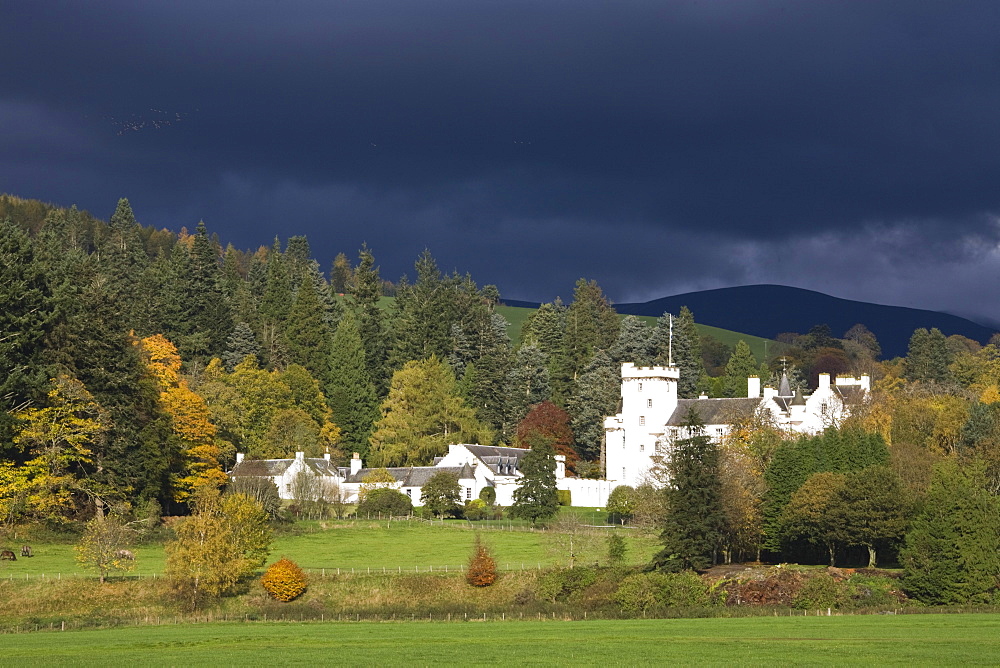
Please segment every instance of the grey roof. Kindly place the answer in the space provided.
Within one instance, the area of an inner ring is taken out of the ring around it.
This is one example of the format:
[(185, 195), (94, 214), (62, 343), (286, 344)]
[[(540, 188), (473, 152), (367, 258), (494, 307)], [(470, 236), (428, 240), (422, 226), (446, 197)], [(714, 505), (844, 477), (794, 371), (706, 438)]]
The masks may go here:
[(842, 386), (834, 385), (834, 388), (840, 396), (843, 402), (848, 405), (855, 405), (861, 403), (864, 399), (866, 393), (864, 389), (857, 385), (844, 385)]
[[(295, 460), (291, 459), (277, 459), (259, 460), (245, 459), (244, 461), (236, 465), (230, 473), (231, 476), (273, 477), (283, 475)], [(336, 476), (343, 476), (343, 470), (324, 458), (304, 458), (305, 466), (317, 475)]]
[(667, 422), (667, 426), (681, 426), (684, 421), (689, 409), (694, 408), (705, 425), (733, 423), (734, 419), (752, 413), (760, 404), (761, 398), (700, 398), (698, 399), (680, 399), (677, 406)]
[(494, 474), (515, 476), (519, 471), (519, 461), (530, 451), (526, 449), (501, 446), (467, 445), (463, 446), (483, 462)]
[[(402, 487), (422, 487), (434, 475), (438, 473), (449, 473), (454, 474), (460, 479), (471, 479), (475, 476), (472, 467), (468, 465), (458, 467), (439, 467), (435, 466), (413, 467), (395, 467), (386, 469)], [(362, 482), (364, 478), (372, 472), (378, 470), (373, 468), (362, 468), (356, 474), (348, 476), (347, 482)]]
[(294, 460), (292, 459), (273, 459), (269, 460), (245, 460), (236, 465), (230, 473), (231, 476), (273, 477), (282, 475), (289, 467)]
[(791, 397), (792, 393), (786, 371), (783, 371), (779, 386), (778, 395), (780, 397)]
[(802, 406), (806, 405), (806, 401), (801, 389), (797, 389), (791, 403), (792, 406)]

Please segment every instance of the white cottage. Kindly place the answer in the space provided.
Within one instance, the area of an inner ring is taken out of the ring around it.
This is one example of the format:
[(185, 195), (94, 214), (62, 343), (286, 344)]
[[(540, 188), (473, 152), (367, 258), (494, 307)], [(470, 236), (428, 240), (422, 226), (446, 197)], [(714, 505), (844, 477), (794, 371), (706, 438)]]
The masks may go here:
[(734, 420), (752, 413), (766, 412), (776, 425), (790, 432), (812, 434), (840, 423), (849, 413), (852, 406), (863, 400), (870, 388), (869, 377), (838, 377), (833, 385), (829, 374), (819, 374), (819, 386), (808, 398), (799, 391), (791, 392), (787, 377), (783, 377), (778, 389), (764, 387), (762, 393), (759, 377), (748, 378), (748, 396), (744, 398), (717, 398), (679, 399), (677, 393), (678, 367), (637, 367), (631, 363), (623, 363), (622, 370), (621, 408), (617, 415), (605, 418), (607, 479), (616, 485), (623, 484), (634, 486), (644, 483), (654, 463), (653, 457), (666, 455), (673, 440), (682, 436), (681, 427), (690, 408), (696, 410), (710, 438), (719, 441), (728, 433)]

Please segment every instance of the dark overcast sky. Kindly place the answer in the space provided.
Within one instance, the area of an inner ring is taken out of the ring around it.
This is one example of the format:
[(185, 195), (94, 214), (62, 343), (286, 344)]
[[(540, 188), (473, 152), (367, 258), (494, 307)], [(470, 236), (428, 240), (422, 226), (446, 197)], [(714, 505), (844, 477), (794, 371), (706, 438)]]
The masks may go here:
[(614, 301), (638, 301), (691, 290), (765, 282), (817, 289), (840, 297), (1000, 317), (1000, 3), (967, 1), (633, 1), (403, 0), (59, 2), (6, 0), (0, 11), (0, 191), (85, 208), (106, 220), (121, 195), (129, 198), (140, 222), (177, 229), (203, 221), (225, 240), (245, 249), (304, 233), (325, 270), (338, 251), (353, 257), (363, 241), (373, 248), (386, 278), (397, 279), (428, 246), (444, 270), (469, 271), (480, 284), (496, 283), (505, 297), (539, 300), (570, 296), (577, 277), (596, 278)]

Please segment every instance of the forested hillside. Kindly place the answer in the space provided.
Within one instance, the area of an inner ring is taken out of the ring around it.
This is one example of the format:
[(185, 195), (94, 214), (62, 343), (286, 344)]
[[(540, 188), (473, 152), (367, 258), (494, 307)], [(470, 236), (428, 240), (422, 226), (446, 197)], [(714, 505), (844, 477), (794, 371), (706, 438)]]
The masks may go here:
[[(523, 319), (518, 343), (511, 342), (495, 286), (478, 286), (470, 275), (442, 274), (428, 250), (417, 257), (413, 275), (391, 283), (382, 277), (372, 248), (317, 261), (305, 237), (295, 237), (253, 250), (235, 249), (200, 224), (190, 233), (141, 226), (124, 198), (107, 223), (80, 211), (4, 196), (0, 198), (0, 517), (5, 527), (32, 521), (58, 524), (88, 517), (110, 502), (182, 514), (199, 487), (220, 487), (237, 451), (258, 458), (329, 454), (340, 463), (354, 451), (376, 466), (427, 465), (454, 441), (522, 445), (543, 437), (564, 455), (577, 475), (599, 476), (604, 417), (617, 412), (621, 362), (678, 365), (680, 396), (745, 396), (749, 374), (775, 384), (783, 371), (796, 388), (814, 384), (818, 372), (871, 374), (874, 391), (848, 421), (817, 437), (793, 439), (765, 423), (741, 421), (720, 447), (696, 455), (696, 461), (715, 461), (713, 470), (674, 471), (674, 479), (708, 480), (715, 487), (713, 538), (701, 547), (704, 556), (756, 557), (762, 549), (791, 554), (836, 553), (849, 547), (895, 551), (907, 527), (934, 524), (933, 503), (952, 504), (951, 489), (979, 489), (992, 500), (1000, 485), (1000, 351), (963, 337), (921, 328), (912, 334), (907, 358), (881, 363), (877, 337), (859, 324), (837, 339), (823, 323), (786, 337), (778, 359), (758, 360), (742, 340), (731, 346), (698, 333), (693, 315), (686, 307), (653, 323), (615, 313), (595, 281), (578, 280), (570, 303), (546, 302)], [(849, 514), (859, 490), (872, 488), (866, 500), (889, 518), (875, 530)], [(618, 515), (640, 516), (662, 506), (638, 491)], [(914, 560), (937, 549), (913, 542)], [(675, 499), (670, 516), (678, 523), (684, 507)], [(817, 514), (839, 518), (834, 525), (816, 524)]]

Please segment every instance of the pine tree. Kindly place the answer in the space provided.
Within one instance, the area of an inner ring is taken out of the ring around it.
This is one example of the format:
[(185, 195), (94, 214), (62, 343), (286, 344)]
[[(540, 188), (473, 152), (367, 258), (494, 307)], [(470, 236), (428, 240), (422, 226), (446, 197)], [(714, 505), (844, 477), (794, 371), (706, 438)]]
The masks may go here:
[(333, 262), (331, 269), (330, 278), (331, 287), (334, 293), (343, 295), (353, 291), (353, 271), (349, 260), (344, 253), (338, 253)]
[(367, 456), (370, 437), (375, 420), (379, 418), (379, 405), (374, 385), (371, 380), (365, 358), (365, 354), (354, 313), (348, 312), (341, 319), (333, 338), (329, 360), (330, 372), (325, 388), (328, 401), (336, 421), (342, 430), (343, 448), (348, 452), (357, 452)]
[(903, 587), (910, 596), (930, 605), (994, 602), (1000, 578), (1000, 502), (985, 490), (986, 480), (981, 469), (974, 466), (962, 469), (953, 461), (941, 463), (935, 471), (928, 494), (922, 505), (924, 509), (914, 520), (899, 557), (904, 567)]
[(513, 504), (510, 508), (511, 516), (529, 520), (533, 526), (540, 520), (547, 519), (555, 515), (559, 508), (555, 473), (556, 467), (555, 454), (550, 437), (536, 432), (527, 443), (531, 449), (520, 461), (518, 467), (522, 475), (519, 487), (513, 492)]
[[(698, 396), (698, 382), (705, 373), (701, 353), (701, 338), (697, 330), (692, 312), (686, 306), (681, 308), (679, 315), (673, 319), (668, 312), (658, 319), (655, 341), (656, 355), (655, 364), (666, 366), (671, 362), (679, 368), (678, 394), (679, 398), (693, 398)], [(670, 342), (672, 328), (672, 346)]]
[(46, 333), (53, 328), (56, 318), (56, 305), (40, 265), (36, 261), (33, 245), (29, 237), (9, 220), (2, 220), (0, 224), (0, 445), (0, 459), (13, 454), (6, 452), (13, 436), (12, 411), (23, 408), (44, 398), (49, 375), (40, 358), (44, 350)]
[(572, 418), (572, 426), (577, 444), (577, 448), (582, 457), (593, 460), (603, 456), (604, 430), (603, 423), (604, 417), (614, 414), (620, 397), (621, 378), (619, 369), (606, 352), (599, 351), (593, 358), (576, 383), (577, 391), (569, 403), (568, 410)]
[(238, 322), (226, 342), (226, 348), (222, 358), (227, 370), (231, 372), (236, 365), (249, 355), (259, 358), (261, 354), (261, 349), (251, 328), (244, 322)]
[(323, 317), (323, 307), (312, 280), (303, 280), (299, 285), (296, 296), (289, 312), (283, 328), (290, 363), (300, 364), (309, 370), (314, 377), (325, 383), (329, 376), (329, 350), (332, 333)]
[(364, 349), (368, 373), (379, 397), (384, 396), (388, 389), (390, 375), (387, 368), (388, 352), (388, 337), (382, 312), (378, 304), (382, 294), (382, 282), (379, 275), (379, 268), (375, 266), (373, 253), (364, 245), (359, 253), (359, 263), (355, 272), (353, 291), (348, 301), (349, 307), (354, 313), (357, 321), (357, 327)]
[(543, 304), (527, 318), (522, 328), (521, 337), (521, 345), (536, 345), (545, 357), (552, 391), (552, 400), (558, 405), (565, 407), (567, 400), (572, 394), (572, 381), (565, 352), (564, 339), (566, 324), (566, 308), (558, 298), (552, 303)]
[(135, 291), (133, 287), (138, 278), (149, 263), (149, 258), (145, 250), (140, 234), (140, 227), (135, 218), (128, 199), (120, 198), (111, 217), (107, 237), (102, 244), (100, 256), (103, 271), (112, 280), (109, 289), (121, 312), (124, 321), (130, 328), (134, 327), (134, 323), (142, 319), (142, 313), (150, 306), (143, 301), (143, 296)]
[(952, 360), (947, 345), (947, 339), (939, 329), (933, 328), (929, 331), (924, 328), (918, 328), (911, 337), (907, 356), (904, 366), (904, 377), (910, 381), (943, 383), (951, 380), (951, 376), (948, 366)]
[(671, 481), (665, 492), (669, 511), (661, 538), (664, 548), (654, 557), (653, 564), (658, 569), (670, 571), (705, 568), (714, 563), (724, 535), (725, 519), (722, 511), (718, 448), (705, 433), (704, 424), (693, 407), (685, 417), (681, 427), (688, 437), (675, 442), (668, 466)]
[[(218, 250), (208, 237), (206, 228), (203, 222), (199, 222), (192, 247), (188, 292), (185, 296), (187, 321), (194, 333), (206, 335), (207, 359), (221, 355), (233, 326), (232, 317), (228, 302), (222, 290), (222, 275), (218, 260)], [(206, 364), (208, 359), (203, 360)]]
[(619, 332), (619, 324), (617, 316), (595, 281), (591, 281), (581, 278), (577, 282), (574, 294), (574, 300), (566, 312), (566, 325), (563, 343), (568, 365), (569, 376), (575, 381), (584, 370), (597, 350), (608, 350), (617, 339)]
[(611, 359), (616, 363), (631, 362), (639, 366), (649, 366), (653, 364), (656, 355), (653, 348), (656, 342), (651, 329), (641, 320), (635, 316), (629, 315), (622, 320), (619, 335), (609, 351)]
[(402, 281), (397, 290), (391, 363), (397, 369), (408, 361), (427, 359), (432, 355), (446, 359), (451, 345), (450, 333), (453, 320), (453, 307), (442, 275), (429, 251), (425, 249), (415, 263), (416, 282), (412, 284)]
[(551, 394), (545, 356), (535, 344), (524, 345), (516, 352), (512, 366), (507, 375), (505, 383), (507, 402), (507, 407), (505, 433), (512, 433), (516, 426), (527, 414), (531, 406), (550, 399)]
[(728, 397), (746, 397), (748, 389), (747, 378), (759, 374), (759, 367), (748, 345), (741, 339), (737, 344), (735, 349), (726, 366), (725, 379), (725, 392)]

